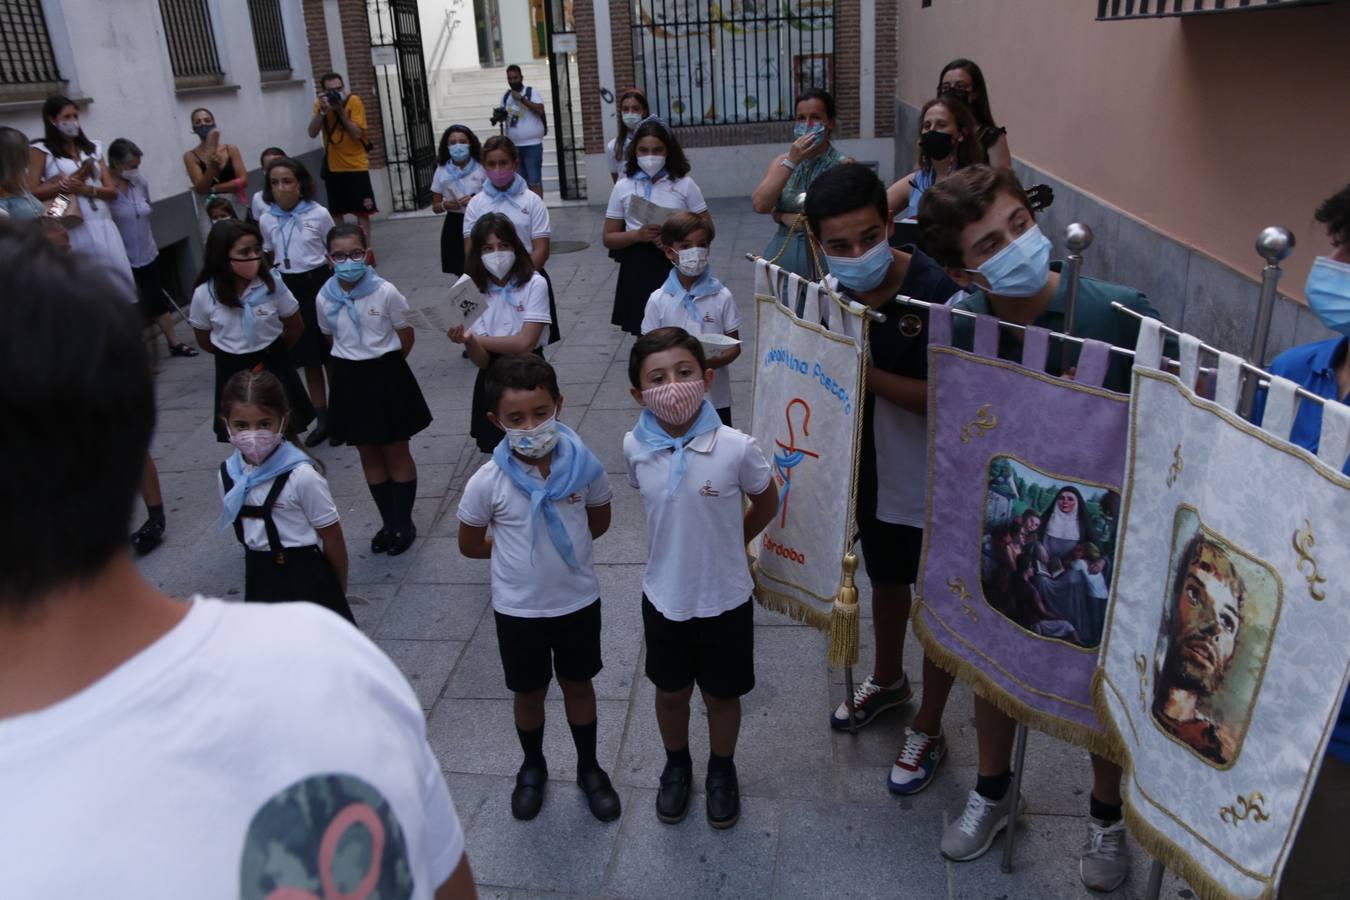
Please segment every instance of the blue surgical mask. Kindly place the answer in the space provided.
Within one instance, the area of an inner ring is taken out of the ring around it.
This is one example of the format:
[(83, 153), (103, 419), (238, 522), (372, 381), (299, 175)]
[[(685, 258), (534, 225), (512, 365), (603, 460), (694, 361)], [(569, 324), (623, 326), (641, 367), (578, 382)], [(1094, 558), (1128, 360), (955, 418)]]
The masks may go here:
[(1314, 260), (1305, 285), (1305, 291), (1309, 306), (1325, 327), (1344, 335), (1350, 336), (1350, 264), (1319, 256)]
[(363, 259), (358, 260), (345, 260), (334, 264), (335, 272), (339, 280), (349, 283), (359, 282), (367, 271), (367, 262)]
[(839, 257), (826, 255), (830, 274), (833, 274), (842, 286), (857, 293), (865, 293), (874, 289), (881, 284), (892, 261), (891, 247), (883, 240), (859, 257)]
[(988, 290), (993, 294), (1010, 297), (1031, 297), (1044, 288), (1048, 280), (1051, 243), (1034, 224), (1026, 232), (977, 268), (964, 271), (983, 275), (988, 284)]
[(818, 122), (811, 123), (805, 122), (799, 122), (794, 127), (793, 133), (795, 137), (799, 138), (809, 133), (816, 135), (818, 138), (823, 136), (825, 131), (825, 124)]
[(451, 144), (449, 148), (448, 152), (451, 159), (456, 162), (463, 162), (470, 157), (470, 146), (467, 144)]

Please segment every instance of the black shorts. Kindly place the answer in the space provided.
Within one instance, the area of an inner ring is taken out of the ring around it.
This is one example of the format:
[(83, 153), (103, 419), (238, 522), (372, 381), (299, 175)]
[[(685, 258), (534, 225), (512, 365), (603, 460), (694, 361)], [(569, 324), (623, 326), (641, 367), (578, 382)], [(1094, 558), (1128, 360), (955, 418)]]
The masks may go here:
[(131, 268), (137, 291), (139, 308), (145, 321), (149, 322), (172, 310), (164, 294), (161, 278), (158, 258), (144, 266)]
[(911, 526), (886, 522), (860, 513), (858, 519), (858, 530), (867, 574), (872, 584), (893, 585), (913, 585), (917, 579), (923, 539), (923, 529)]
[(718, 616), (677, 621), (670, 620), (660, 613), (644, 595), (642, 605), (646, 651), (645, 674), (659, 691), (677, 692), (696, 682), (702, 691), (713, 697), (724, 699), (738, 698), (751, 691), (755, 684), (753, 652), (753, 604), (750, 600)]
[(374, 196), (371, 179), (368, 171), (329, 171), (324, 177), (327, 194), (327, 208), (333, 216), (352, 214), (368, 215), (378, 212)]
[(565, 615), (552, 617), (521, 617), (507, 615), (494, 611), (498, 644), (508, 689), (516, 693), (528, 693), (546, 689), (555, 671), (559, 680), (588, 681), (601, 671), (601, 603), (599, 599), (587, 607)]

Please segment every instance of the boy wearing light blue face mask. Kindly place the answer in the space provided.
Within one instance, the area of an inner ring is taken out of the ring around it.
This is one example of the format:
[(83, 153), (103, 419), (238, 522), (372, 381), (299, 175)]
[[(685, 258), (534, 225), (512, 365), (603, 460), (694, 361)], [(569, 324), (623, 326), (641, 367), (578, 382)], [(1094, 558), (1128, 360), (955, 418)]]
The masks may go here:
[(552, 675), (556, 672), (577, 753), (577, 781), (595, 818), (608, 823), (621, 815), (620, 800), (596, 758), (597, 711), (592, 679), (602, 669), (600, 592), (593, 561), (593, 541), (610, 527), (612, 490), (603, 466), (573, 430), (557, 421), (563, 400), (553, 368), (537, 355), (515, 355), (498, 358), (488, 369), (483, 394), (491, 420), (506, 433), (489, 460), (467, 481), (458, 509), (460, 553), (469, 558), (491, 560), (491, 586), (497, 638), (507, 686), (513, 693), (515, 726), (525, 756), (510, 800), (513, 817), (533, 820), (542, 806), (548, 771), (543, 752), (545, 697)]

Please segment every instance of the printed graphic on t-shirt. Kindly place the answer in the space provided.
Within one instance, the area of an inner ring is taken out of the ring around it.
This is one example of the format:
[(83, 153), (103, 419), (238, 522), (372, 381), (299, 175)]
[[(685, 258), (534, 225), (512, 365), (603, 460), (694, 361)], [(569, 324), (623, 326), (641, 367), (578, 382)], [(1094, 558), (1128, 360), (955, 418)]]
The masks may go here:
[(245, 839), (240, 868), (240, 900), (268, 900), (272, 898), (337, 898), (396, 900), (412, 896), (414, 886), (404, 833), (388, 802), (372, 785), (354, 776), (342, 774), (314, 775), (288, 786), (265, 803), (253, 817)]

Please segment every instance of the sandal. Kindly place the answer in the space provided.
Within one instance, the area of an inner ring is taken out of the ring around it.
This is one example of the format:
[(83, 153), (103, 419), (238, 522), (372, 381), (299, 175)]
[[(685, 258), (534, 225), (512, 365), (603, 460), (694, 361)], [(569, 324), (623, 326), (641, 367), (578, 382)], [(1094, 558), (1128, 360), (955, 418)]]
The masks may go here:
[(176, 357), (194, 357), (198, 355), (197, 350), (184, 343), (181, 342), (170, 347), (169, 350), (170, 355)]

